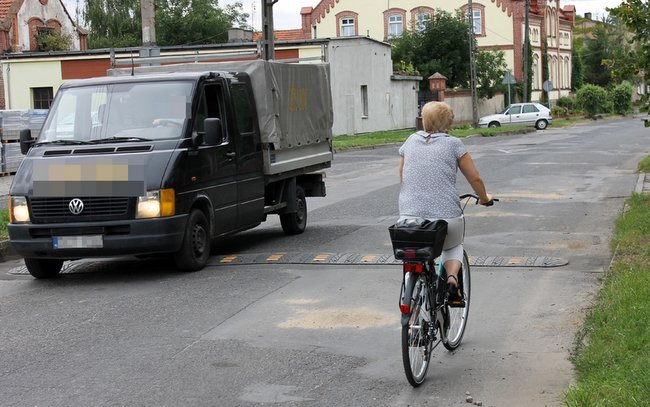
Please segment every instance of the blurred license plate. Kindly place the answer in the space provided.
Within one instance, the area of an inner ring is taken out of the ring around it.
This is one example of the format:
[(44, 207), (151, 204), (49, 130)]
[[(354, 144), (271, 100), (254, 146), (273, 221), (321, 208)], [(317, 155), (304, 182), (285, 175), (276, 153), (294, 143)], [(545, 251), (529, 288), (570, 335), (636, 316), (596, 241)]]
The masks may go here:
[(53, 240), (54, 249), (91, 248), (103, 248), (103, 239), (102, 235), (82, 235), (80, 236), (66, 236), (54, 237)]

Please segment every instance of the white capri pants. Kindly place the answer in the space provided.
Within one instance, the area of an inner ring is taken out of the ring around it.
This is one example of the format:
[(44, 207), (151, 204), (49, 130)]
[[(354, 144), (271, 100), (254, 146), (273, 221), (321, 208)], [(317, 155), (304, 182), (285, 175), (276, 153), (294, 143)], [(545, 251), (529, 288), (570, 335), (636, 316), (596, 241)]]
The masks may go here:
[[(440, 258), (440, 263), (444, 264), (447, 260), (459, 260), (462, 264), (464, 250), (463, 246), (465, 227), (464, 216), (459, 217), (444, 219), (448, 224), (448, 228), (447, 233)], [(413, 218), (410, 216), (401, 216), (398, 220), (398, 222), (403, 220)], [(428, 219), (434, 221), (438, 219)]]

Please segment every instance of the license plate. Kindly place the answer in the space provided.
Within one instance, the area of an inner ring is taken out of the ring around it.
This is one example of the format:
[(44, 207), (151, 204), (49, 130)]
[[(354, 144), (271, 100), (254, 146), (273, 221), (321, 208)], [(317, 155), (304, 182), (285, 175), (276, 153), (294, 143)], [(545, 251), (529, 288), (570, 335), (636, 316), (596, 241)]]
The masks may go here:
[(54, 249), (69, 249), (92, 248), (103, 248), (103, 235), (82, 235), (80, 236), (62, 236), (53, 238), (53, 243)]

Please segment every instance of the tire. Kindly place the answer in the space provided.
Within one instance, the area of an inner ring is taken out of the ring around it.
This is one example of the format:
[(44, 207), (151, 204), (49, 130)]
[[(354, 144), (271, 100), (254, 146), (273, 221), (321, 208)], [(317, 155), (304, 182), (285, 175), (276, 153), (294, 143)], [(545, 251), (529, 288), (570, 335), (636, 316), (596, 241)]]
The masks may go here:
[(210, 227), (209, 223), (204, 213), (197, 209), (191, 211), (188, 219), (182, 245), (180, 250), (174, 254), (174, 260), (178, 269), (182, 271), (196, 271), (204, 268), (210, 255), (211, 242)]
[(535, 124), (535, 128), (539, 130), (544, 130), (547, 128), (548, 124), (548, 123), (546, 120), (542, 119), (540, 120), (538, 120)]
[(302, 187), (296, 185), (296, 212), (293, 213), (281, 214), (280, 219), (282, 228), (285, 234), (290, 235), (302, 234), (305, 231), (307, 222), (307, 209), (305, 193)]
[(465, 306), (460, 308), (445, 306), (445, 332), (442, 342), (446, 349), (451, 350), (455, 350), (461, 343), (466, 326), (470, 308), (471, 290), (471, 282), (470, 269), (468, 257), (466, 252), (464, 252), (462, 266), (459, 275), (459, 284), (462, 286), (465, 299)]
[(413, 289), (411, 296), (410, 313), (407, 327), (402, 327), (402, 336), (401, 340), (402, 350), (402, 356), (405, 374), (408, 381), (413, 387), (417, 387), (423, 383), (428, 369), (433, 347), (433, 342), (429, 334), (429, 323), (431, 320), (430, 310), (433, 308), (428, 294), (426, 276), (421, 274)]
[(59, 274), (63, 264), (63, 260), (55, 259), (24, 258), (24, 261), (28, 271), (34, 278), (39, 279), (45, 279), (57, 277)]
[(500, 127), (500, 123), (495, 121), (496, 122), (490, 122), (488, 126), (490, 128), (495, 128)]

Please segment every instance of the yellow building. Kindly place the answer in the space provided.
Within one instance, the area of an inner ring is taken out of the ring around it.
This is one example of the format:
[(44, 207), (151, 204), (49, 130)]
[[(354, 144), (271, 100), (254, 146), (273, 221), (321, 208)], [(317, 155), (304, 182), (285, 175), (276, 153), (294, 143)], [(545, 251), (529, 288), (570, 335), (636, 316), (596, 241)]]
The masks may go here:
[[(349, 36), (366, 36), (383, 42), (408, 30), (417, 30), (440, 9), (453, 14), (459, 10), (467, 13), (468, 2), (461, 0), (388, 0), (384, 1), (334, 0), (322, 0), (314, 7), (302, 7), (302, 30), (291, 30), (305, 39), (344, 37)], [(575, 6), (560, 6), (560, 0), (529, 0), (529, 36), (533, 55), (531, 75), (532, 79), (533, 101), (540, 98), (544, 80), (551, 80), (554, 89), (549, 95), (552, 100), (569, 94), (571, 86), (572, 29), (575, 21)], [(504, 51), (507, 64), (519, 83), (523, 78), (523, 48), (525, 33), (525, 4), (523, 0), (483, 0), (472, 2), (474, 31), (480, 49)], [(543, 44), (545, 44), (548, 57), (549, 78), (543, 77)]]

